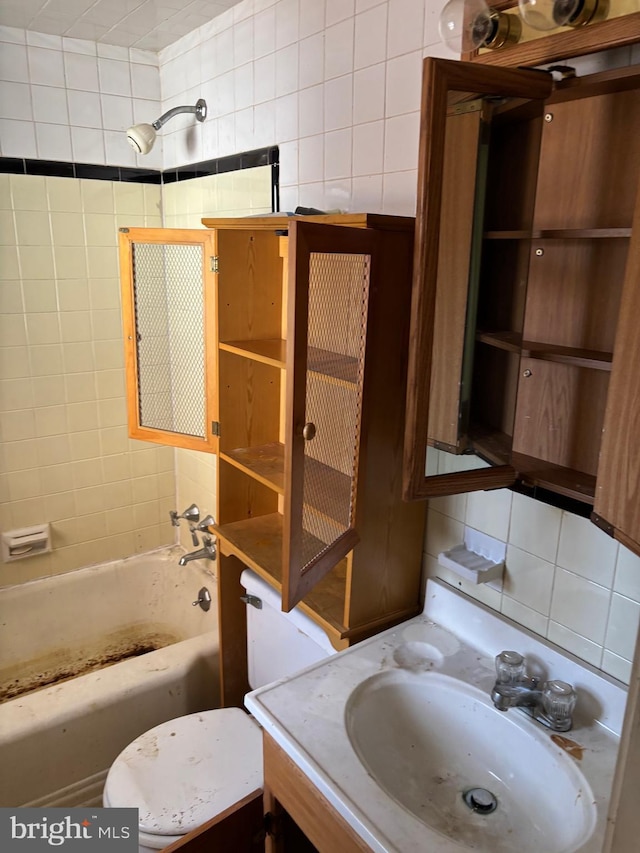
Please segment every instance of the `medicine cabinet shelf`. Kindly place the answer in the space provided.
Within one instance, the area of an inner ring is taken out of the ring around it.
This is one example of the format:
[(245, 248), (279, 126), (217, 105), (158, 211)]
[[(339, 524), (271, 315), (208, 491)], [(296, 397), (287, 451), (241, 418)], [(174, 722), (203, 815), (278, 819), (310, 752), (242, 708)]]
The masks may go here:
[(477, 341), (492, 347), (531, 358), (601, 370), (610, 371), (613, 353), (574, 347), (556, 345), (549, 343), (522, 340), (521, 334), (514, 332), (492, 332), (478, 331), (475, 336)]

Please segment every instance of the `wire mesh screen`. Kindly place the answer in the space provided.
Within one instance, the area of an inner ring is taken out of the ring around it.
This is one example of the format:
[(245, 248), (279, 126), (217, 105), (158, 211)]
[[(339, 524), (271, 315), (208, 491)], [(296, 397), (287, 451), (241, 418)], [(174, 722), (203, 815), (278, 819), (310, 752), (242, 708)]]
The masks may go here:
[(310, 257), (306, 402), (305, 421), (315, 427), (315, 436), (305, 441), (303, 511), (302, 571), (353, 525), (361, 422), (368, 297), (370, 274), (370, 256), (361, 254), (312, 253)]
[(177, 245), (134, 243), (133, 248), (133, 265), (138, 374), (139, 417), (141, 426), (200, 437), (206, 437), (204, 318), (203, 287), (203, 248), (199, 245)]

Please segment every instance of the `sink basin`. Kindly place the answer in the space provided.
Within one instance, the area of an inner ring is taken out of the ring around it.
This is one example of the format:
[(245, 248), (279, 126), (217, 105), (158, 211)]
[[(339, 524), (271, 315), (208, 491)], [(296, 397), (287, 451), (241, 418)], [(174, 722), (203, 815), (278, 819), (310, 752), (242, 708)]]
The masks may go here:
[[(429, 827), (465, 848), (488, 853), (569, 853), (580, 848), (592, 835), (597, 818), (592, 791), (575, 760), (556, 744), (570, 740), (559, 738), (517, 711), (499, 712), (480, 689), (440, 673), (415, 673), (400, 669), (383, 671), (366, 679), (351, 693), (344, 712), (348, 737), (359, 759), (376, 783), (393, 799)], [(472, 789), (481, 789), (466, 805), (463, 794)], [(486, 791), (495, 798), (490, 807)]]

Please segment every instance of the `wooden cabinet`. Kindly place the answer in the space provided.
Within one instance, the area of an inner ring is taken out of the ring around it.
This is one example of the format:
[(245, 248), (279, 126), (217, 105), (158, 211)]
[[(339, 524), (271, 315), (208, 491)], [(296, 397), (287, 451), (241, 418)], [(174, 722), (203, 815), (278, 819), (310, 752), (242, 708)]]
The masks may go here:
[(277, 832), (266, 837), (265, 853), (298, 853), (302, 850), (316, 850), (320, 853), (331, 853), (336, 850), (342, 853), (365, 853), (371, 849), (355, 832), (324, 796), (279, 745), (265, 732), (263, 738), (264, 783), (265, 787), (265, 811), (275, 817), (277, 827), (282, 818), (283, 808), (313, 846), (289, 843), (285, 832)]
[[(239, 567), (247, 565), (281, 591), (284, 610), (298, 604), (324, 628), (337, 649), (419, 611), (420, 559), (425, 511), (401, 500), (401, 463), (414, 223), (413, 219), (366, 215), (347, 215), (330, 218), (239, 220), (203, 220), (210, 229), (244, 235), (251, 233), (271, 247), (280, 264), (238, 263), (237, 282), (222, 284), (227, 261), (221, 251), (219, 263), (218, 322), (219, 447), (217, 536), (221, 555), (219, 581), (237, 590)], [(244, 631), (242, 610), (220, 610), (223, 647), (239, 650)], [(243, 686), (222, 691), (237, 698)]]
[[(638, 396), (633, 397), (634, 333), (629, 309), (638, 301), (638, 219), (636, 214), (640, 159), (640, 67), (629, 67), (554, 83), (548, 74), (426, 59), (420, 170), (420, 203), (418, 216), (405, 466), (406, 496), (412, 498), (516, 484), (536, 497), (555, 502), (568, 498), (592, 509), (597, 495), (593, 520), (640, 553), (640, 532), (633, 490), (639, 483), (629, 436), (619, 441), (638, 419)], [(427, 447), (477, 455), (489, 467), (444, 476), (424, 476)], [(620, 498), (621, 471), (634, 481)], [(471, 200), (467, 181), (475, 186)]]
[[(421, 561), (425, 509), (402, 500), (402, 458), (414, 224), (411, 218), (348, 214), (330, 217), (203, 219), (207, 232), (155, 232), (153, 240), (199, 246), (204, 283), (204, 364), (206, 368), (206, 425), (210, 434), (186, 446), (212, 450), (218, 455), (214, 535), (218, 538), (223, 697), (226, 704), (240, 704), (246, 688), (245, 620), (238, 576), (247, 565), (280, 591), (284, 610), (299, 605), (325, 629), (337, 649), (419, 612)], [(132, 302), (131, 259), (149, 234), (134, 229), (122, 235), (124, 295)], [(141, 391), (131, 390), (132, 436), (182, 444), (170, 431), (140, 432), (137, 421)], [(137, 327), (135, 306), (126, 310), (125, 331), (132, 369), (129, 382), (135, 389)]]

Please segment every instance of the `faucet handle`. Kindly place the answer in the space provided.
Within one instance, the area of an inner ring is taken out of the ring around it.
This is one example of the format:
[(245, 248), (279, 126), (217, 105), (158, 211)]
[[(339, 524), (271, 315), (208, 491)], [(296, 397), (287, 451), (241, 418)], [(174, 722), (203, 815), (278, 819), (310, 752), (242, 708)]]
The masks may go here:
[(514, 684), (524, 679), (525, 669), (524, 657), (519, 652), (508, 650), (504, 650), (496, 656), (495, 661), (497, 677), (497, 682), (501, 684)]
[(571, 728), (572, 716), (577, 700), (577, 695), (575, 689), (569, 684), (563, 681), (557, 680), (552, 680), (545, 683), (542, 693), (542, 697), (543, 707), (547, 715), (557, 724), (563, 727), (558, 730), (567, 730)]

